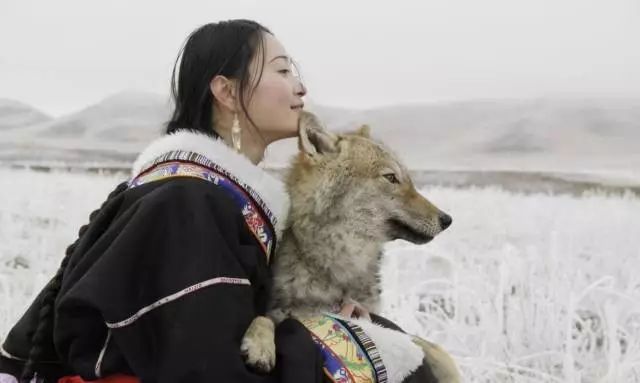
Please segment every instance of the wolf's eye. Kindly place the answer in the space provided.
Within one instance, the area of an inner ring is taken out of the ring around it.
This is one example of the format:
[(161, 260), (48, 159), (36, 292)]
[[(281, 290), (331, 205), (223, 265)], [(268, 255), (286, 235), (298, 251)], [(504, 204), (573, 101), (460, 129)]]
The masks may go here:
[(387, 173), (389, 174), (384, 174), (383, 177), (393, 184), (398, 184), (400, 183), (395, 174), (393, 173)]

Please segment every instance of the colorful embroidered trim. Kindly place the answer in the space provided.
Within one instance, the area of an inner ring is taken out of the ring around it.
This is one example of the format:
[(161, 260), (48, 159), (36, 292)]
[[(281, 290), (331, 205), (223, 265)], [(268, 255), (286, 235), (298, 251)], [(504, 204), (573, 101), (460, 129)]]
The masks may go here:
[(171, 161), (158, 164), (150, 169), (140, 174), (129, 182), (129, 187), (132, 188), (142, 184), (162, 179), (173, 177), (193, 177), (203, 179), (211, 182), (224, 188), (240, 207), (246, 223), (252, 233), (259, 243), (269, 261), (275, 246), (275, 237), (273, 228), (261, 214), (262, 210), (257, 206), (243, 188), (228, 177), (213, 169), (193, 163), (178, 161)]
[(336, 383), (371, 383), (380, 382), (376, 375), (376, 371), (369, 357), (349, 330), (342, 322), (328, 315), (322, 315), (300, 320), (310, 332), (314, 341), (321, 351), (323, 356), (325, 373)]
[(175, 150), (166, 153), (149, 162), (142, 167), (143, 171), (139, 174), (144, 174), (157, 164), (172, 161), (184, 161), (197, 164), (213, 170), (229, 179), (248, 193), (264, 212), (266, 216), (267, 216), (273, 227), (277, 227), (277, 218), (271, 211), (267, 205), (256, 191), (244, 182), (240, 180), (228, 171), (203, 155), (195, 152), (179, 150)]

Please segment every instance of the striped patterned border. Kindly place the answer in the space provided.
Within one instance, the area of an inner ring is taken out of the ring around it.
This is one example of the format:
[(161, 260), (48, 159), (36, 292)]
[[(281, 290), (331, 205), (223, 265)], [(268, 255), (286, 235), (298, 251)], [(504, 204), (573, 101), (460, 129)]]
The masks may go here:
[(363, 331), (361, 327), (354, 323), (346, 321), (342, 318), (331, 315), (332, 317), (351, 330), (356, 339), (365, 350), (376, 371), (377, 383), (388, 383), (388, 374), (378, 350), (375, 344), (369, 336)]
[(157, 301), (149, 305), (144, 307), (127, 319), (117, 322), (105, 322), (107, 327), (111, 329), (125, 327), (132, 324), (142, 316), (159, 307), (203, 288), (214, 285), (219, 284), (252, 285), (248, 279), (240, 278), (219, 277), (207, 280), (188, 287), (180, 291), (160, 299)]

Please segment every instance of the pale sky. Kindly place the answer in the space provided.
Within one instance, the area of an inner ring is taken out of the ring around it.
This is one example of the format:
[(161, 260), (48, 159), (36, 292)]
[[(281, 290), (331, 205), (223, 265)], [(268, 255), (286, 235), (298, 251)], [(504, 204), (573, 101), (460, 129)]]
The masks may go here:
[(357, 108), (404, 103), (490, 98), (575, 96), (640, 97), (640, 0), (474, 0), (314, 1), (220, 0), (167, 2), (143, 0), (65, 1), (0, 0), (0, 97), (20, 100), (55, 116), (73, 112), (122, 90), (136, 90), (167, 94), (171, 69), (181, 44), (190, 32), (204, 23), (233, 18), (255, 19), (271, 29), (300, 64), (309, 92), (309, 100), (321, 104)]

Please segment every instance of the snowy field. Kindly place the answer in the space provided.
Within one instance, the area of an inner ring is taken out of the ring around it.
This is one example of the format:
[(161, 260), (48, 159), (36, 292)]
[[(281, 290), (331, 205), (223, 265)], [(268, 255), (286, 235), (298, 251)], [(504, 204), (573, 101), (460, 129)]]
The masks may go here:
[[(399, 241), (388, 245), (383, 271), (384, 297), (383, 314), (396, 321), (407, 330), (440, 343), (456, 357), (466, 382), (640, 382), (640, 199), (632, 195), (585, 194), (581, 197), (543, 194), (513, 194), (497, 188), (459, 189), (429, 187), (422, 190), (427, 197), (455, 218), (452, 227), (431, 243), (418, 247)], [(121, 179), (117, 176), (0, 170), (0, 339), (56, 269), (67, 245), (74, 240), (78, 229)]]

